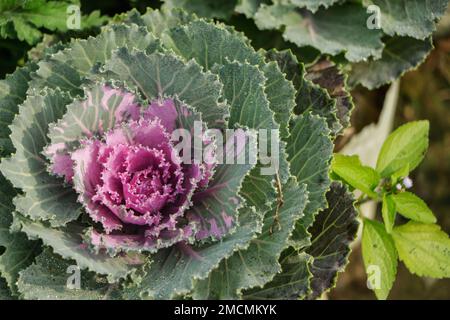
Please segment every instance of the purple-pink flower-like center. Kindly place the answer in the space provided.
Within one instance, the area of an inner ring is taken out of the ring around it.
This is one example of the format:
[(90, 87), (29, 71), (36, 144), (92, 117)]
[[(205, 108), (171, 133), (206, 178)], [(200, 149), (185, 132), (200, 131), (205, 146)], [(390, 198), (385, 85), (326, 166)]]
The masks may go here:
[[(76, 150), (71, 151), (60, 144), (47, 146), (46, 153), (52, 160), (51, 172), (65, 177), (67, 182), (73, 184), (89, 216), (96, 222), (100, 223), (101, 228), (95, 227), (89, 234), (91, 244), (100, 248), (141, 249), (153, 250), (187, 239), (194, 234), (194, 223), (184, 216), (186, 209), (190, 206), (192, 194), (198, 189), (206, 186), (212, 174), (213, 165), (190, 163), (184, 164), (176, 152), (170, 139), (171, 132), (177, 128), (179, 113), (172, 99), (167, 99), (161, 102), (153, 102), (147, 109), (136, 112), (137, 105), (128, 97), (129, 93), (116, 90), (116, 94), (122, 95), (124, 103), (129, 103), (118, 107), (123, 113), (117, 116), (114, 128), (107, 132), (96, 132), (100, 138), (87, 137)], [(183, 117), (189, 116), (190, 111), (183, 106)], [(106, 91), (115, 90), (105, 86)]]

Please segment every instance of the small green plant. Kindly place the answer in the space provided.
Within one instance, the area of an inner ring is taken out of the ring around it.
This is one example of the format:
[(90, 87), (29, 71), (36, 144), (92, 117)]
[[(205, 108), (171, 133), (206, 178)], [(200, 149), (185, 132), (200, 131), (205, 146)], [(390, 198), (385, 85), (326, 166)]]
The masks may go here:
[[(382, 203), (382, 222), (363, 218), (362, 252), (368, 278), (368, 285), (375, 293), (378, 299), (386, 299), (393, 285), (397, 271), (398, 258), (402, 261), (411, 272), (420, 276), (436, 278), (445, 278), (450, 277), (450, 240), (446, 233), (437, 225), (435, 216), (422, 199), (407, 190), (412, 187), (412, 181), (409, 177), (409, 173), (417, 167), (423, 159), (428, 147), (428, 139), (429, 125), (428, 121), (419, 121), (409, 123), (398, 128), (387, 138), (380, 152), (375, 169), (362, 164), (357, 156), (350, 156), (335, 154), (332, 164), (332, 177), (362, 192), (356, 204), (358, 211), (361, 204), (372, 199)], [(397, 227), (395, 222), (397, 213), (410, 221)]]

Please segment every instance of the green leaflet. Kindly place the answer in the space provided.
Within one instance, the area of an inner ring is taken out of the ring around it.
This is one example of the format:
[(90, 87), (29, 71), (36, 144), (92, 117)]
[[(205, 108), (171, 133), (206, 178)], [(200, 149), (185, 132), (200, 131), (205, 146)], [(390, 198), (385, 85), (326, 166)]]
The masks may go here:
[(354, 188), (362, 191), (371, 197), (377, 199), (378, 195), (375, 189), (378, 185), (380, 181), (380, 177), (377, 171), (370, 167), (362, 165), (357, 155), (349, 156), (339, 154), (335, 154), (333, 158), (331, 169), (338, 177)]
[[(392, 238), (385, 230), (384, 225), (376, 221), (365, 219), (362, 238), (362, 250), (365, 268), (369, 278), (370, 283), (378, 299), (386, 300), (395, 280), (397, 269), (397, 261), (398, 255)], [(370, 281), (372, 276), (374, 281)]]
[[(59, 256), (55, 254), (47, 247), (36, 259), (34, 263), (19, 273), (21, 274), (17, 284), (25, 299), (38, 300), (93, 300), (110, 299), (114, 297), (114, 285), (108, 284), (106, 278), (96, 275), (92, 272), (80, 271), (75, 261), (64, 260)], [(80, 288), (70, 287), (70, 285), (76, 285), (75, 279), (70, 279), (71, 276), (75, 276), (79, 271), (80, 279)]]
[(384, 194), (383, 196), (382, 203), (382, 216), (385, 227), (387, 232), (390, 233), (392, 232), (394, 226), (396, 215), (396, 211), (395, 204), (392, 198), (392, 195), (388, 195)]
[(421, 121), (411, 122), (401, 126), (388, 136), (383, 145), (378, 156), (376, 167), (376, 169), (380, 174), (381, 177), (388, 177), (407, 166), (410, 171), (414, 170), (422, 161), (428, 148), (429, 121), (423, 120)]
[(133, 256), (129, 254), (121, 256), (111, 257), (107, 252), (99, 253), (91, 252), (83, 241), (82, 236), (83, 229), (76, 224), (68, 224), (65, 228), (57, 229), (50, 228), (39, 222), (33, 222), (23, 218), (19, 218), (22, 226), (22, 231), (26, 233), (30, 239), (41, 239), (45, 245), (50, 246), (54, 252), (66, 259), (74, 259), (80, 268), (87, 269), (103, 275), (107, 275), (110, 282), (115, 282), (124, 278), (132, 272), (136, 266), (143, 263), (142, 259), (139, 255)]
[(14, 120), (11, 126), (11, 139), (17, 152), (9, 158), (3, 159), (0, 165), (1, 172), (13, 183), (14, 187), (22, 189), (25, 193), (17, 196), (14, 201), (17, 210), (34, 220), (49, 220), (53, 226), (61, 226), (77, 218), (80, 214), (81, 205), (76, 202), (77, 197), (74, 191), (70, 188), (62, 186), (61, 180), (48, 174), (47, 169), (47, 162), (41, 152), (49, 141), (47, 134), (49, 124), (62, 117), (66, 109), (66, 104), (71, 100), (59, 90), (53, 91), (48, 90), (41, 95), (29, 95), (26, 100), (19, 108), (19, 113)]
[(447, 234), (441, 230), (439, 226), (434, 224), (424, 224), (411, 221), (404, 225), (394, 228), (392, 235), (400, 258), (411, 272), (420, 276), (426, 276), (436, 278), (446, 278), (450, 277), (450, 240)]
[(427, 39), (423, 41), (408, 37), (392, 37), (386, 41), (386, 45), (381, 58), (377, 60), (372, 60), (365, 62), (359, 62), (351, 65), (351, 69), (349, 77), (349, 85), (353, 87), (360, 84), (370, 89), (375, 89), (400, 77), (406, 72), (419, 66), (425, 59), (433, 47), (431, 39)]
[(297, 178), (298, 182), (306, 184), (308, 193), (308, 203), (305, 209), (304, 217), (298, 221), (295, 231), (292, 237), (295, 247), (300, 248), (310, 244), (307, 230), (314, 220), (314, 215), (320, 210), (327, 206), (325, 195), (330, 185), (330, 180), (328, 176), (328, 172), (332, 156), (333, 144), (329, 136), (330, 132), (324, 119), (318, 116), (307, 113), (296, 117), (291, 122), (290, 130), (291, 134), (288, 140), (288, 146), (287, 151), (290, 164), (291, 174)]
[(410, 192), (400, 192), (402, 193), (395, 194), (390, 197), (395, 205), (396, 211), (403, 216), (418, 222), (427, 223), (436, 223), (436, 218), (433, 213), (423, 200), (418, 197)]
[(159, 42), (150, 34), (146, 32), (146, 28), (133, 25), (129, 26), (125, 25), (112, 25), (105, 28), (103, 32), (97, 37), (91, 37), (85, 40), (77, 40), (73, 41), (70, 47), (64, 50), (48, 56), (39, 62), (39, 68), (32, 78), (31, 87), (42, 88), (47, 87), (60, 89), (69, 92), (74, 96), (83, 94), (81, 86), (89, 81), (85, 78), (90, 75), (93, 68), (99, 64), (103, 64), (110, 59), (113, 51), (118, 48), (125, 47), (134, 48), (144, 50), (149, 54), (159, 49)]
[(435, 24), (436, 20), (445, 14), (448, 4), (448, 0), (399, 0), (395, 1), (373, 0), (363, 0), (365, 6), (375, 5), (379, 8), (381, 15), (380, 19), (382, 28), (385, 33), (391, 36), (396, 35), (413, 37), (420, 40), (428, 38), (432, 32), (436, 29)]
[(319, 212), (312, 226), (309, 230), (311, 233), (311, 246), (306, 249), (307, 253), (314, 257), (310, 270), (313, 276), (311, 282), (311, 292), (308, 296), (309, 299), (315, 299), (321, 296), (326, 291), (335, 286), (338, 273), (343, 271), (347, 263), (347, 260), (350, 253), (350, 245), (355, 239), (359, 224), (357, 219), (358, 215), (353, 205), (354, 200), (352, 194), (348, 192), (347, 188), (339, 183), (334, 182), (326, 195), (326, 199), (329, 207)]
[[(287, 246), (287, 242), (295, 226), (295, 222), (302, 216), (307, 199), (304, 185), (299, 186), (292, 178), (288, 183), (282, 186), (282, 190), (284, 199), (284, 204), (279, 209), (280, 224), (279, 228), (274, 220), (277, 208), (274, 208), (266, 213), (264, 220), (264, 226), (262, 232), (257, 238), (253, 240), (248, 248), (235, 253), (232, 256), (221, 262), (218, 268), (211, 272), (208, 278), (196, 284), (194, 298), (199, 299), (234, 299), (240, 297), (243, 289), (249, 289), (255, 287), (262, 287), (282, 270), (278, 260), (283, 249)], [(241, 270), (241, 272), (236, 272), (236, 270)]]
[(134, 299), (140, 297), (146, 297), (160, 299), (168, 299), (180, 295), (189, 293), (192, 289), (194, 280), (200, 280), (206, 278), (211, 271), (216, 267), (222, 259), (228, 257), (234, 252), (248, 247), (249, 241), (255, 237), (261, 231), (262, 225), (262, 215), (248, 207), (240, 208), (239, 221), (239, 225), (234, 232), (226, 236), (219, 242), (208, 244), (190, 246), (181, 244), (170, 248), (161, 250), (152, 256), (152, 263), (148, 266), (144, 268), (145, 274), (138, 285), (125, 289), (124, 298)]
[(367, 15), (365, 9), (356, 4), (346, 3), (342, 5), (336, 5), (326, 9), (321, 9), (314, 14), (308, 11), (304, 10), (297, 11), (295, 6), (291, 4), (286, 4), (277, 3), (270, 5), (262, 5), (255, 15), (255, 22), (260, 29), (278, 29), (284, 27), (283, 37), (287, 40), (294, 43), (298, 46), (312, 46), (324, 53), (334, 55), (344, 52), (345, 58), (352, 62), (357, 62), (371, 57), (380, 58), (383, 47), (381, 39), (382, 33), (378, 30), (369, 30), (366, 26)]
[(18, 272), (29, 265), (33, 260), (35, 255), (40, 251), (38, 242), (28, 240), (25, 234), (18, 232), (14, 232), (10, 230), (13, 219), (12, 213), (14, 210), (12, 203), (12, 199), (16, 193), (9, 182), (0, 174), (0, 249), (3, 248), (4, 252), (0, 256), (0, 281), (6, 281), (6, 285), (12, 293), (17, 294), (16, 282), (18, 278)]
[[(202, 114), (202, 119), (213, 128), (223, 126), (228, 111), (224, 105), (218, 102), (222, 88), (222, 84), (218, 81), (217, 77), (209, 72), (202, 72), (200, 67), (193, 61), (184, 64), (181, 60), (174, 55), (169, 53), (163, 54), (157, 52), (147, 56), (144, 52), (136, 51), (132, 54), (123, 47), (113, 54), (113, 58), (106, 63), (105, 69), (113, 72), (130, 86), (136, 86), (149, 101), (160, 97), (169, 96), (176, 96), (181, 100)], [(217, 106), (217, 108), (211, 108), (211, 106)]]

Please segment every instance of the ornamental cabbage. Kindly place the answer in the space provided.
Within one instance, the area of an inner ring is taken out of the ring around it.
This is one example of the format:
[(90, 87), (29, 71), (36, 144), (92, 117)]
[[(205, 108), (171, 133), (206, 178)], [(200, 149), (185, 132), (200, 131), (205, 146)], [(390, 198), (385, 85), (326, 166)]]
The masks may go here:
[[(343, 269), (358, 225), (352, 197), (340, 183), (331, 183), (328, 176), (334, 139), (348, 124), (352, 103), (345, 89), (345, 79), (331, 62), (323, 60), (307, 69), (288, 51), (255, 51), (246, 37), (229, 26), (198, 18), (178, 10), (149, 11), (142, 15), (133, 10), (119, 17), (96, 36), (49, 47), (40, 61), (30, 62), (0, 83), (0, 109), (5, 127), (0, 128), (1, 170), (0, 246), (4, 247), (0, 260), (0, 272), (12, 295), (28, 299), (161, 299), (184, 298), (204, 299), (273, 298), (283, 299), (316, 298), (335, 284), (337, 273)], [(81, 268), (81, 287), (67, 286), (67, 271)]]

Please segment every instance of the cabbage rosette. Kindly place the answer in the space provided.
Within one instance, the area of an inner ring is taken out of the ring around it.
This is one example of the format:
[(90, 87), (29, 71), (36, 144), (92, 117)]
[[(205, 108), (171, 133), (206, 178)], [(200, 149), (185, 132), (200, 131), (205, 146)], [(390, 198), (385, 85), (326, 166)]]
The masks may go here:
[[(149, 11), (142, 15), (134, 11), (119, 17), (96, 36), (49, 47), (41, 60), (28, 63), (0, 83), (0, 111), (5, 125), (0, 130), (1, 161), (0, 256), (0, 274), (10, 295), (27, 299), (164, 299), (183, 298), (206, 299), (282, 299), (315, 298), (334, 285), (337, 273), (345, 266), (357, 225), (352, 197), (342, 185), (330, 182), (328, 175), (334, 139), (348, 123), (351, 101), (345, 90), (345, 79), (329, 61), (322, 61), (307, 69), (288, 51), (255, 51), (244, 35), (227, 26), (204, 20), (177, 10)], [(80, 273), (80, 282), (69, 283), (70, 270)]]

